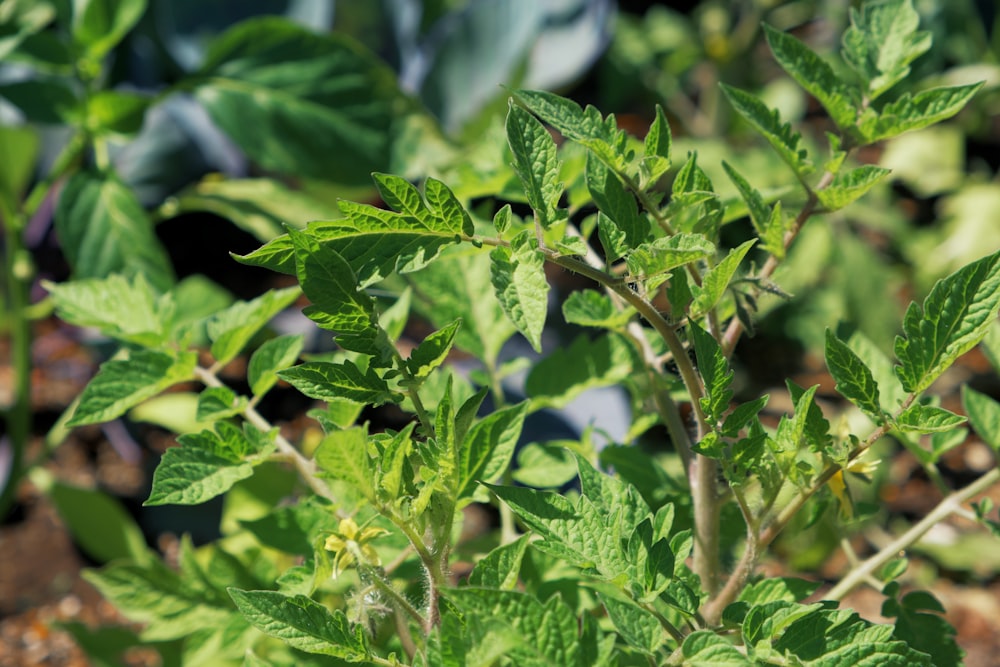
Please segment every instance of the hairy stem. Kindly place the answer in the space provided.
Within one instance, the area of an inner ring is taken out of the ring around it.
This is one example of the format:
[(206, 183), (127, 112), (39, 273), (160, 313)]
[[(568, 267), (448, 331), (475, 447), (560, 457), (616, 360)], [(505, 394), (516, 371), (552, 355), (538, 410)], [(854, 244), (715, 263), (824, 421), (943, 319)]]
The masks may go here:
[(919, 522), (897, 538), (854, 568), (832, 589), (825, 595), (825, 599), (840, 600), (858, 585), (874, 575), (876, 571), (891, 560), (900, 556), (906, 549), (914, 544), (932, 528), (951, 514), (962, 511), (962, 504), (981, 493), (1000, 480), (1000, 468), (994, 468), (967, 486), (951, 494), (945, 498)]

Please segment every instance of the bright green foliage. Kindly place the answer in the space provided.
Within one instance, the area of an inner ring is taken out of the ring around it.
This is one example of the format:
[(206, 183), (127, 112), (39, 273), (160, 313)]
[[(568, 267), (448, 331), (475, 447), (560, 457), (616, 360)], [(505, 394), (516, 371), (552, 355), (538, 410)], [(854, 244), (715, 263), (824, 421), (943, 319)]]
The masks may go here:
[[(259, 168), (294, 179), (202, 182), (177, 196), (181, 211), (197, 205), (234, 218), (264, 244), (238, 261), (288, 274), (300, 284), (237, 303), (193, 280), (177, 285), (136, 196), (109, 169), (68, 178), (56, 221), (77, 280), (47, 287), (58, 315), (123, 344), (81, 394), (69, 425), (114, 420), (177, 383), (202, 383), (178, 397), (192, 414), (171, 416), (170, 424), (201, 422), (162, 455), (146, 505), (195, 505), (224, 495), (223, 540), (195, 549), (184, 539), (175, 572), (153, 557), (126, 527), (80, 543), (100, 557), (128, 558), (88, 577), (132, 621), (149, 624), (136, 641), (172, 642), (181, 662), (262, 664), (491, 665), (951, 665), (962, 657), (934, 599), (887, 586), (884, 612), (896, 625), (874, 625), (826, 600), (810, 602), (815, 583), (753, 575), (778, 536), (791, 526), (849, 534), (855, 527), (823, 512), (835, 501), (843, 518), (852, 506), (844, 475), (871, 473), (865, 451), (885, 435), (899, 440), (931, 473), (943, 454), (967, 440), (966, 420), (924, 393), (957, 359), (985, 337), (1000, 311), (1000, 253), (989, 254), (944, 278), (906, 312), (893, 361), (860, 333), (841, 341), (826, 322), (825, 359), (839, 393), (874, 421), (825, 417), (829, 389), (786, 382), (787, 392), (750, 396), (740, 340), (775, 294), (789, 299), (804, 260), (790, 248), (806, 225), (884, 187), (887, 169), (852, 163), (856, 148), (954, 116), (979, 85), (888, 94), (930, 44), (907, 0), (873, 0), (852, 11), (840, 68), (790, 35), (765, 25), (762, 33), (781, 68), (827, 111), (835, 127), (820, 175), (805, 148), (813, 145), (755, 94), (724, 84), (721, 98), (793, 169), (782, 184), (759, 172), (756, 152), (721, 163), (736, 192), (714, 188), (716, 150), (710, 141), (673, 166), (672, 109), (654, 108), (645, 138), (631, 137), (613, 117), (549, 92), (519, 90), (473, 150), (426, 144), (389, 71), (355, 43), (272, 18), (244, 22), (213, 42), (206, 64), (184, 84)], [(137, 131), (148, 101), (122, 92), (122, 97), (41, 80), (0, 92), (38, 121), (66, 122), (84, 111), (97, 124), (86, 137), (122, 137)], [(623, 436), (592, 428), (558, 441), (533, 429), (534, 412), (569, 406), (589, 388), (625, 388), (633, 417)], [(75, 2), (72, 33), (85, 58), (98, 58), (142, 15), (143, 3)], [(320, 404), (308, 413), (315, 423), (281, 431), (267, 420), (279, 381)], [(1000, 409), (993, 399), (967, 388), (962, 395), (970, 429), (1000, 450)], [(300, 299), (306, 316), (334, 337), (316, 350), (302, 334), (273, 336), (267, 325)], [(892, 582), (906, 567), (881, 553), (851, 569), (832, 595), (877, 576)], [(366, 187), (361, 172), (374, 172), (366, 203), (339, 200), (340, 217), (328, 219), (331, 196), (313, 178)], [(20, 165), (0, 177), (0, 198), (17, 201), (31, 177)], [(490, 502), (500, 511), (500, 530), (471, 530), (474, 503)], [(0, 54), (32, 27), (31, 13), (21, 11), (16, 26), (0, 34)], [(566, 323), (592, 329), (564, 336), (547, 318), (553, 293)], [(507, 359), (515, 332), (546, 357)], [(397, 141), (428, 149), (419, 162), (399, 158)], [(550, 277), (570, 272), (585, 283), (553, 291)], [(703, 120), (688, 119), (685, 141), (699, 142)], [(248, 359), (246, 383), (228, 382), (241, 357)], [(31, 141), (0, 133), (1, 143), (30, 148)], [(850, 251), (828, 253), (851, 272)], [(953, 493), (967, 500), (982, 480)], [(524, 401), (510, 399), (523, 376)]]

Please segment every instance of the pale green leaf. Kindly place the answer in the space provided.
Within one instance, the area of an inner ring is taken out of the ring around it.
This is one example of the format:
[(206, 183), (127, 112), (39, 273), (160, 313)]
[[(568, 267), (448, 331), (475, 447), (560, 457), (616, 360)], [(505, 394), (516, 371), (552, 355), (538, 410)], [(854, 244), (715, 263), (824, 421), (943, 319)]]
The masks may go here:
[(672, 236), (659, 238), (641, 245), (628, 255), (627, 264), (630, 275), (635, 279), (649, 278), (669, 271), (674, 268), (708, 257), (715, 252), (715, 246), (702, 235), (681, 233)]
[(874, 114), (867, 114), (862, 118), (858, 129), (865, 143), (872, 143), (894, 137), (906, 132), (920, 129), (950, 118), (963, 109), (975, 93), (982, 87), (983, 83), (979, 83), (930, 89), (913, 95), (906, 93)]
[(218, 436), (208, 431), (197, 434), (188, 434), (178, 439), (182, 446), (169, 448), (164, 454), (154, 473), (151, 493), (143, 505), (193, 505), (200, 504), (224, 493), (239, 481), (252, 476), (253, 468), (252, 464), (219, 452), (222, 442)]
[(711, 630), (698, 630), (687, 636), (682, 645), (682, 651), (685, 659), (684, 664), (689, 667), (751, 667), (754, 663), (734, 646), (730, 641)]
[(931, 32), (917, 31), (920, 17), (910, 0), (877, 0), (864, 3), (859, 11), (852, 7), (850, 11), (851, 24), (843, 36), (842, 56), (866, 83), (868, 99), (875, 99), (909, 74), (909, 64), (931, 47)]
[(523, 535), (514, 541), (497, 547), (477, 562), (469, 575), (468, 584), (474, 587), (483, 587), (502, 590), (513, 590), (518, 583), (521, 564), (529, 542), (529, 535)]
[(770, 109), (759, 99), (751, 94), (725, 84), (721, 84), (723, 91), (736, 111), (753, 127), (766, 138), (779, 155), (793, 170), (800, 179), (812, 172), (812, 166), (807, 157), (806, 151), (801, 145), (801, 135), (793, 131), (789, 123), (781, 123), (778, 112)]
[(529, 396), (534, 407), (550, 406), (555, 407), (565, 406), (577, 396), (588, 389), (618, 384), (631, 374), (633, 366), (632, 352), (630, 347), (618, 334), (608, 333), (592, 340), (582, 335), (578, 337), (567, 347), (560, 347), (534, 365), (525, 382), (525, 392)]
[(605, 253), (608, 264), (615, 261), (629, 253), (630, 248), (626, 242), (626, 234), (622, 229), (602, 212), (598, 212), (597, 222), (598, 232), (598, 236)]
[(348, 483), (355, 488), (372, 503), (375, 497), (374, 480), (374, 466), (368, 451), (366, 428), (360, 426), (348, 429), (334, 432), (328, 435), (320, 442), (315, 454), (316, 463), (325, 474)]
[(733, 279), (743, 259), (757, 240), (751, 239), (730, 251), (725, 258), (703, 275), (701, 288), (696, 290), (689, 312), (689, 317), (697, 319), (708, 313), (720, 300)]
[(254, 300), (237, 302), (215, 315), (207, 322), (206, 329), (209, 337), (212, 341), (211, 352), (218, 363), (225, 364), (234, 359), (250, 341), (273, 317), (293, 303), (300, 293), (299, 288), (292, 287), (269, 291)]
[(534, 211), (538, 222), (545, 229), (561, 217), (558, 211), (558, 203), (563, 191), (562, 185), (558, 180), (559, 165), (554, 140), (538, 120), (511, 101), (506, 122), (507, 139), (514, 158), (514, 168), (524, 188), (529, 204)]
[(213, 41), (201, 70), (197, 73), (195, 95), (214, 121), (251, 159), (265, 170), (359, 186), (368, 185), (370, 173), (389, 168), (394, 126), (408, 107), (397, 87), (395, 75), (372, 54), (344, 35), (316, 32), (282, 18), (268, 17), (242, 21)]
[(103, 278), (112, 273), (121, 272), (131, 276), (142, 273), (154, 287), (161, 291), (167, 290), (174, 283), (174, 275), (167, 254), (154, 233), (152, 223), (136, 196), (118, 177), (110, 173), (100, 174), (85, 171), (74, 174), (61, 192), (55, 215), (55, 227), (65, 254), (77, 278)]
[(847, 398), (879, 424), (883, 422), (884, 416), (882, 411), (878, 385), (873, 376), (872, 372), (851, 348), (837, 337), (831, 330), (827, 329), (825, 353), (827, 366), (836, 382), (836, 390), (843, 396)]
[(121, 341), (146, 346), (160, 346), (168, 340), (174, 312), (174, 304), (171, 297), (157, 297), (146, 279), (141, 274), (129, 279), (119, 274), (113, 274), (104, 279), (89, 279), (58, 283), (43, 282), (43, 286), (50, 292), (58, 317), (71, 324), (82, 327), (96, 327), (102, 334)]
[(610, 170), (592, 153), (587, 154), (585, 175), (587, 187), (598, 209), (618, 227), (622, 230), (625, 236), (624, 242), (630, 248), (634, 248), (641, 244), (649, 234), (651, 225), (640, 215), (635, 198), (625, 187), (616, 175)]
[(324, 606), (303, 595), (288, 596), (275, 591), (247, 591), (229, 587), (229, 593), (240, 612), (255, 627), (268, 635), (279, 639), (292, 647), (305, 652), (333, 656), (352, 663), (368, 662), (370, 654), (362, 627), (358, 625), (353, 628), (344, 613), (339, 610), (332, 612)]
[(843, 84), (829, 65), (805, 44), (790, 34), (775, 29), (765, 24), (764, 30), (767, 41), (776, 59), (785, 71), (801, 86), (822, 104), (838, 127), (845, 129), (854, 125), (857, 117), (857, 105), (852, 95), (852, 89)]
[(427, 336), (411, 353), (406, 362), (407, 367), (411, 375), (415, 378), (424, 378), (444, 362), (454, 342), (458, 330), (462, 323), (460, 319), (451, 323)]
[(459, 480), (457, 498), (461, 499), (470, 495), (475, 491), (477, 482), (494, 482), (507, 469), (520, 436), (527, 411), (527, 403), (521, 403), (515, 406), (494, 412), (473, 425), (462, 440), (458, 453), (458, 463)]
[(905, 410), (896, 420), (895, 425), (905, 432), (924, 434), (931, 433), (951, 431), (967, 421), (966, 417), (958, 415), (946, 409), (934, 406), (915, 403)]
[(887, 169), (871, 165), (865, 165), (847, 172), (839, 172), (829, 186), (815, 191), (816, 196), (825, 211), (831, 212), (838, 210), (846, 206), (861, 197), (891, 172)]
[(585, 326), (600, 327), (615, 330), (623, 328), (631, 319), (635, 312), (630, 306), (619, 310), (607, 295), (592, 289), (585, 289), (572, 292), (563, 303), (562, 310), (566, 322)]
[(544, 272), (544, 257), (537, 248), (537, 244), (526, 231), (511, 241), (511, 247), (498, 246), (490, 253), (491, 263), (491, 280), (499, 303), (510, 320), (536, 351), (541, 352), (541, 336), (547, 313), (549, 285)]
[(206, 422), (224, 419), (240, 414), (245, 410), (248, 402), (246, 397), (238, 397), (232, 389), (224, 386), (206, 388), (199, 394), (197, 403), (196, 418), (199, 422)]
[(656, 105), (656, 115), (644, 140), (644, 154), (643, 163), (647, 169), (646, 180), (653, 185), (659, 178), (670, 169), (672, 141), (670, 127), (661, 105)]
[(986, 395), (972, 389), (966, 385), (962, 387), (962, 401), (970, 423), (980, 438), (996, 452), (1000, 452), (1000, 403)]
[(252, 355), (248, 364), (247, 379), (252, 393), (256, 398), (264, 395), (278, 380), (276, 373), (293, 365), (301, 352), (304, 342), (304, 337), (300, 334), (282, 336), (266, 341)]
[(389, 402), (399, 402), (403, 397), (390, 389), (388, 385), (371, 367), (362, 372), (354, 362), (346, 359), (343, 363), (321, 362), (308, 362), (277, 372), (278, 377), (286, 381), (308, 397), (326, 401), (333, 401), (341, 399), (377, 406)]
[(964, 267), (935, 284), (921, 306), (911, 303), (904, 316), (903, 334), (895, 339), (895, 354), (900, 363), (896, 368), (896, 373), (906, 391), (918, 393), (924, 390), (960, 356), (977, 344), (993, 324), (1000, 306), (1000, 251)]
[(73, 0), (71, 31), (74, 42), (85, 49), (89, 58), (98, 59), (102, 57), (124, 38), (124, 37), (140, 19), (146, 8), (146, 0)]
[(494, 214), (493, 220), (493, 224), (498, 234), (502, 236), (506, 232), (510, 225), (512, 216), (512, 211), (509, 204), (506, 204)]
[(102, 364), (97, 374), (84, 390), (74, 413), (67, 425), (73, 426), (110, 421), (122, 415), (130, 408), (178, 383), (194, 379), (194, 373), (197, 357), (194, 352), (168, 353), (150, 350), (135, 350), (130, 352), (128, 359), (113, 359)]

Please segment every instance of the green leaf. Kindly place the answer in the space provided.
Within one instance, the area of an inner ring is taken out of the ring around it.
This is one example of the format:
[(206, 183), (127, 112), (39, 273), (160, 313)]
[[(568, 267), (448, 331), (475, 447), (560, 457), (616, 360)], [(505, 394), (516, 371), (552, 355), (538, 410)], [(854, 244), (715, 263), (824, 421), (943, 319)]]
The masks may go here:
[(427, 336), (411, 353), (406, 362), (407, 367), (411, 375), (415, 378), (425, 378), (436, 368), (444, 362), (454, 342), (456, 334), (461, 324), (461, 320), (457, 320)]
[(905, 642), (894, 639), (892, 627), (887, 625), (873, 625), (863, 620), (854, 613), (846, 610), (821, 609), (797, 620), (787, 627), (782, 635), (773, 642), (772, 648), (784, 654), (790, 654), (804, 664), (827, 665), (871, 665), (901, 667), (932, 664), (927, 655), (910, 647)]
[(839, 128), (846, 129), (854, 125), (857, 117), (857, 105), (851, 89), (843, 84), (829, 65), (796, 37), (763, 24), (766, 38), (772, 52), (783, 69), (801, 86), (821, 103)]
[(332, 656), (353, 663), (367, 662), (371, 655), (361, 624), (353, 628), (344, 613), (338, 609), (332, 613), (324, 606), (303, 595), (288, 596), (275, 591), (247, 591), (229, 587), (229, 593), (240, 612), (255, 627), (268, 635), (279, 639), (292, 647), (305, 652)]
[(917, 31), (920, 17), (909, 0), (880, 0), (864, 4), (859, 11), (854, 8), (850, 10), (851, 24), (843, 36), (842, 56), (864, 81), (868, 90), (867, 97), (872, 101), (909, 74), (909, 64), (929, 49), (932, 41), (931, 32)]
[(945, 610), (939, 601), (928, 591), (910, 591), (899, 600), (891, 598), (885, 600), (881, 612), (883, 616), (896, 619), (894, 637), (904, 641), (913, 649), (927, 653), (935, 667), (958, 667), (963, 664), (962, 658), (965, 654), (955, 641), (956, 631), (943, 616)]
[(836, 390), (869, 416), (878, 424), (882, 424), (885, 418), (881, 408), (879, 389), (871, 371), (851, 348), (837, 337), (831, 330), (827, 329), (825, 353), (826, 362), (831, 374), (836, 381)]
[(55, 215), (55, 226), (64, 252), (77, 278), (103, 278), (112, 273), (120, 272), (130, 276), (142, 273), (154, 287), (161, 291), (168, 289), (175, 281), (168, 256), (154, 233), (152, 223), (133, 192), (115, 174), (98, 174), (90, 172), (77, 172), (69, 181), (61, 192)]
[(601, 600), (615, 628), (626, 642), (630, 646), (649, 656), (653, 656), (664, 644), (668, 636), (664, 629), (653, 613), (642, 608), (634, 602), (609, 596), (601, 596)]
[(781, 122), (777, 111), (772, 111), (759, 99), (751, 94), (721, 83), (723, 91), (736, 111), (753, 127), (766, 138), (779, 155), (793, 170), (800, 179), (812, 172), (812, 164), (808, 161), (806, 150), (801, 147), (801, 135), (791, 129), (790, 124)]
[(962, 389), (962, 402), (969, 421), (975, 431), (985, 443), (996, 452), (1000, 452), (1000, 403), (985, 395), (972, 389), (966, 384)]
[(635, 198), (625, 187), (616, 175), (610, 170), (592, 153), (587, 154), (585, 175), (587, 187), (595, 204), (624, 234), (624, 242), (630, 249), (639, 246), (649, 234), (651, 225), (640, 215)]
[(206, 328), (207, 333), (212, 342), (211, 353), (218, 363), (225, 364), (234, 359), (251, 340), (270, 320), (296, 300), (301, 291), (296, 286), (277, 290), (271, 290), (251, 301), (239, 301), (213, 316), (207, 323)]
[(401, 394), (391, 391), (386, 381), (377, 375), (374, 369), (369, 368), (363, 373), (354, 362), (346, 359), (343, 363), (321, 362), (309, 362), (277, 372), (278, 377), (288, 382), (308, 397), (320, 400), (329, 401), (344, 399), (359, 403), (377, 406), (389, 402), (399, 402), (402, 398)]
[(233, 618), (232, 607), (221, 593), (205, 589), (168, 567), (158, 559), (152, 559), (147, 564), (117, 563), (100, 570), (84, 570), (83, 577), (89, 582), (127, 618), (134, 622), (148, 624), (142, 633), (143, 640), (153, 642), (183, 638), (205, 627), (222, 627)]
[(355, 427), (348, 429), (334, 432), (326, 436), (317, 447), (315, 459), (321, 470), (328, 475), (346, 482), (355, 488), (372, 503), (375, 497), (373, 463), (368, 451), (366, 427)]
[(87, 119), (97, 133), (119, 138), (127, 138), (135, 135), (141, 130), (145, 117), (146, 110), (151, 106), (154, 100), (153, 96), (115, 90), (102, 90), (87, 98)]
[(637, 247), (627, 258), (628, 270), (633, 279), (645, 279), (665, 273), (675, 268), (707, 257), (715, 253), (715, 246), (702, 235), (680, 233), (672, 236), (658, 238)]
[(169, 448), (164, 454), (154, 474), (150, 496), (143, 504), (147, 506), (164, 505), (194, 505), (203, 503), (226, 492), (239, 481), (253, 475), (253, 465), (229, 454), (225, 448), (226, 442), (212, 431), (203, 431), (198, 434), (186, 434), (177, 439), (181, 446)]
[(78, 123), (82, 115), (81, 104), (73, 90), (63, 80), (56, 78), (41, 78), (31, 80), (17, 81), (0, 85), (0, 96), (19, 109), (28, 121), (43, 124), (56, 125)]
[[(0, 171), (0, 204), (6, 205), (9, 210), (15, 210), (19, 205), (22, 197), (34, 174), (40, 146), (40, 138), (36, 130), (28, 126), (20, 127), (0, 126), (0, 153), (9, 157), (4, 169)], [(0, 34), (0, 58), (2, 58), (4, 37)]]
[(681, 647), (685, 660), (684, 664), (690, 667), (751, 667), (754, 663), (744, 655), (731, 643), (711, 630), (697, 630), (686, 637)]
[(289, 229), (288, 233), (295, 246), (296, 269), (303, 291), (312, 303), (302, 311), (322, 328), (335, 331), (338, 344), (345, 349), (372, 355), (376, 363), (385, 366), (391, 365), (395, 350), (384, 331), (379, 325), (373, 299), (358, 289), (358, 282), (349, 264), (335, 250), (304, 233)]
[(267, 341), (260, 346), (252, 355), (248, 365), (247, 378), (252, 394), (256, 397), (264, 396), (278, 380), (277, 371), (289, 368), (299, 358), (305, 340), (302, 334), (281, 336)]
[(784, 231), (784, 225), (780, 210), (780, 201), (773, 208), (766, 205), (760, 192), (749, 184), (747, 180), (730, 165), (723, 160), (722, 165), (727, 174), (736, 187), (748, 208), (750, 219), (762, 243), (762, 248), (767, 252), (779, 258), (784, 258), (785, 250), (783, 241)]
[(863, 117), (859, 125), (859, 131), (865, 143), (872, 143), (894, 137), (907, 132), (920, 129), (950, 118), (963, 109), (968, 102), (982, 86), (982, 82), (973, 84), (935, 88), (913, 95), (906, 93), (893, 102), (887, 105), (876, 114), (868, 114)]
[(155, 395), (175, 384), (193, 379), (197, 356), (193, 351), (173, 354), (149, 350), (132, 350), (127, 359), (113, 359), (102, 364), (97, 374), (81, 394), (78, 406), (67, 425), (72, 426), (99, 423), (112, 420), (122, 415), (130, 408)]
[[(418, 309), (438, 327), (461, 318), (462, 324), (455, 335), (455, 345), (489, 364), (495, 364), (502, 346), (517, 330), (506, 316), (490, 283), (491, 263), (487, 254), (479, 251), (472, 253), (454, 253), (441, 258), (418, 273), (408, 275), (409, 281), (415, 286)], [(456, 280), (454, 276), (461, 276), (462, 280)]]
[(248, 402), (246, 397), (238, 397), (233, 390), (224, 386), (219, 387), (211, 387), (204, 389), (198, 397), (196, 419), (200, 422), (214, 421), (228, 418), (242, 413), (246, 408)]
[(653, 185), (671, 168), (671, 134), (669, 124), (661, 106), (656, 104), (656, 115), (644, 140), (644, 155), (641, 165), (645, 184)]
[(234, 140), (251, 159), (266, 170), (360, 186), (367, 185), (370, 173), (388, 169), (395, 126), (402, 111), (412, 108), (398, 90), (394, 73), (357, 43), (342, 35), (315, 32), (285, 19), (270, 17), (244, 20), (213, 41), (197, 80), (196, 98), (206, 108), (216, 125)]
[(539, 224), (545, 229), (562, 217), (558, 211), (558, 203), (563, 191), (562, 185), (558, 180), (559, 165), (554, 141), (551, 136), (538, 120), (510, 101), (506, 123), (507, 140), (514, 157), (514, 168), (524, 188), (529, 204), (534, 211)]
[(174, 312), (174, 303), (170, 297), (157, 298), (146, 279), (141, 274), (129, 279), (119, 274), (114, 274), (104, 279), (89, 279), (58, 283), (43, 282), (43, 286), (50, 292), (57, 314), (63, 321), (82, 327), (95, 327), (103, 334), (120, 341), (153, 347), (164, 344), (168, 339)]
[(491, 251), (491, 280), (499, 303), (510, 320), (537, 352), (541, 352), (541, 336), (547, 313), (547, 298), (549, 287), (544, 271), (544, 257), (537, 247), (537, 243), (528, 232), (524, 232), (513, 239), (510, 247), (498, 246)]
[(458, 454), (459, 480), (457, 498), (461, 499), (469, 496), (475, 491), (477, 481), (493, 482), (507, 469), (522, 430), (525, 417), (527, 413), (527, 403), (523, 403), (497, 411), (482, 419), (470, 428), (462, 441)]
[(146, 8), (146, 0), (72, 0), (72, 35), (75, 43), (85, 48), (89, 57), (95, 59), (101, 58), (124, 38), (124, 37), (140, 19)]
[(900, 363), (896, 368), (896, 373), (906, 391), (918, 393), (924, 390), (960, 356), (977, 344), (986, 334), (996, 317), (1000, 302), (1000, 251), (963, 267), (948, 277), (937, 282), (921, 306), (911, 303), (904, 316), (903, 336), (897, 336), (895, 343), (895, 354)]
[(597, 220), (598, 234), (601, 244), (604, 249), (607, 262), (611, 263), (628, 254), (630, 249), (626, 242), (626, 233), (602, 212), (598, 212)]
[(734, 392), (730, 389), (734, 375), (720, 346), (713, 336), (702, 329), (695, 320), (689, 320), (688, 327), (694, 346), (699, 371), (704, 383), (706, 396), (700, 399), (700, 403), (708, 421), (713, 424), (719, 421), (728, 409)]
[(791, 603), (797, 602), (809, 596), (819, 588), (820, 583), (795, 578), (784, 577), (780, 578), (765, 578), (746, 587), (739, 595), (739, 599), (752, 605), (757, 605), (780, 600)]
[(725, 258), (707, 272), (703, 277), (701, 287), (694, 290), (694, 298), (689, 311), (689, 317), (697, 319), (711, 311), (721, 299), (732, 280), (743, 259), (757, 240), (751, 239), (730, 251)]
[(607, 295), (592, 289), (584, 289), (572, 292), (563, 302), (562, 309), (566, 322), (583, 326), (600, 327), (615, 330), (620, 330), (626, 326), (636, 312), (630, 307), (619, 310)]
[(907, 408), (896, 420), (896, 426), (905, 432), (918, 433), (922, 434), (949, 431), (968, 421), (966, 417), (958, 415), (944, 408), (916, 403)]
[(544, 406), (563, 407), (584, 391), (593, 388), (617, 384), (629, 376), (633, 366), (632, 352), (630, 347), (618, 334), (608, 333), (592, 340), (583, 335), (579, 336), (567, 348), (558, 348), (534, 365), (525, 382), (525, 390), (535, 408)]
[(529, 535), (523, 535), (512, 542), (498, 546), (476, 563), (469, 575), (468, 584), (474, 587), (481, 587), (502, 590), (513, 590), (517, 585), (522, 561), (529, 542)]
[(506, 204), (494, 214), (493, 220), (493, 224), (498, 234), (502, 236), (510, 226), (512, 215), (510, 204)]
[(4, 10), (0, 17), (0, 60), (3, 60), (28, 38), (43, 30), (56, 17), (56, 10), (53, 5), (32, 0), (11, 0), (5, 3)]
[(865, 165), (846, 172), (841, 172), (837, 174), (829, 186), (815, 191), (816, 196), (824, 209), (829, 212), (835, 211), (845, 207), (862, 196), (891, 172), (887, 169), (871, 165)]

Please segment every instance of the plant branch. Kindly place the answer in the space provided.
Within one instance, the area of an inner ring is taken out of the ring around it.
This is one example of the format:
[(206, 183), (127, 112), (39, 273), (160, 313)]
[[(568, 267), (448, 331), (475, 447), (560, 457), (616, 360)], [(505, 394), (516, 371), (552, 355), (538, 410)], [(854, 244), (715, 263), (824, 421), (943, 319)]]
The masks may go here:
[(951, 494), (945, 498), (919, 522), (897, 538), (854, 568), (841, 579), (839, 583), (826, 594), (825, 599), (840, 600), (858, 585), (873, 576), (874, 572), (914, 544), (932, 528), (949, 515), (963, 510), (962, 504), (981, 493), (1000, 480), (1000, 468), (994, 468), (967, 486)]

